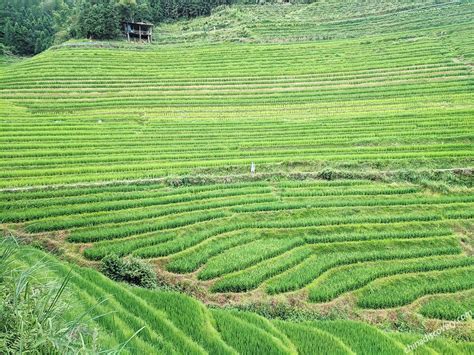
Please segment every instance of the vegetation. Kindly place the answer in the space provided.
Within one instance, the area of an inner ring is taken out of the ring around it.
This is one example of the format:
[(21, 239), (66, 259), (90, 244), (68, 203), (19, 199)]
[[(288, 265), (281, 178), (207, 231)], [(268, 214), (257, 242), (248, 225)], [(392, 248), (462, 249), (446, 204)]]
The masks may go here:
[(0, 6), (0, 43), (11, 49), (13, 53), (21, 55), (30, 55), (39, 53), (50, 47), (54, 43), (60, 43), (70, 38), (111, 39), (117, 39), (121, 34), (121, 22), (126, 20), (162, 22), (180, 18), (188, 18), (210, 14), (211, 10), (216, 6), (230, 4), (232, 0), (91, 0), (3, 0)]
[[(464, 266), (472, 265), (472, 259), (464, 254), (457, 239), (450, 228), (459, 223), (468, 223), (472, 216), (471, 188), (464, 187), (448, 194), (433, 194), (413, 184), (373, 182), (366, 180), (343, 180), (295, 182), (285, 180), (276, 182), (209, 184), (200, 186), (168, 187), (161, 183), (90, 188), (64, 187), (49, 193), (45, 190), (4, 192), (4, 221), (26, 223), (23, 228), (30, 233), (69, 230), (68, 241), (72, 243), (90, 243), (83, 253), (88, 259), (99, 260), (112, 253), (117, 254), (102, 261), (109, 270), (105, 273), (118, 280), (131, 279), (122, 273), (126, 268), (119, 256), (137, 256), (145, 258), (168, 257), (166, 269), (175, 273), (190, 273), (199, 269), (195, 280), (214, 280), (211, 289), (215, 292), (246, 292), (260, 287), (270, 294), (294, 291), (308, 287), (310, 301), (327, 301), (346, 292), (358, 289), (377, 279), (405, 273), (438, 270), (442, 273)], [(131, 282), (141, 284), (139, 279)]]
[(146, 288), (155, 288), (157, 285), (156, 275), (151, 266), (139, 259), (133, 258), (123, 259), (114, 254), (110, 254), (102, 259), (101, 264), (101, 270), (105, 275), (114, 280), (126, 282), (135, 285)]
[[(434, 270), (438, 270), (446, 268), (467, 266), (474, 262), (473, 258), (458, 257), (456, 256), (450, 257), (444, 256), (442, 257), (434, 257), (410, 259), (399, 261), (390, 261), (374, 263), (364, 263), (336, 268), (319, 278), (310, 288), (310, 299), (314, 301), (329, 301), (345, 291), (349, 291), (364, 286), (374, 279), (395, 274)], [(464, 308), (469, 310), (469, 307)]]
[(18, 247), (13, 239), (2, 239), (0, 245), (0, 352), (4, 354), (23, 353), (76, 353), (96, 350), (97, 344), (92, 343), (92, 331), (84, 321), (85, 313), (75, 319), (63, 319), (63, 313), (71, 311), (72, 305), (67, 303), (64, 298), (68, 284), (71, 280), (69, 274), (64, 275), (63, 280), (40, 278), (40, 274), (50, 266), (41, 259), (24, 267), (18, 265), (19, 259), (23, 253)]
[[(64, 259), (25, 246), (13, 257), (15, 266), (26, 270), (41, 260), (46, 263), (43, 276), (61, 280), (69, 274), (66, 296), (75, 302), (63, 312), (66, 323), (92, 309), (86, 323), (85, 346), (134, 353), (400, 353), (427, 333), (441, 328), (448, 319), (456, 328), (445, 332), (453, 341), (442, 338), (419, 347), (419, 353), (469, 353), (472, 349), (472, 319), (457, 319), (472, 309), (473, 271), (473, 98), (472, 83), (474, 11), (471, 1), (320, 1), (312, 3), (241, 5), (215, 8), (210, 16), (167, 23), (167, 18), (188, 17), (206, 13), (222, 2), (191, 2), (197, 6), (193, 14), (185, 1), (123, 1), (51, 2), (51, 7), (37, 6), (52, 18), (50, 35), (92, 37), (95, 41), (72, 40), (27, 59), (7, 55), (0, 58), (0, 221), (2, 229)], [(130, 18), (159, 20), (156, 43), (148, 46), (113, 40), (116, 22)], [(65, 28), (54, 13), (60, 8), (64, 9)], [(169, 15), (152, 11), (170, 4)], [(11, 46), (0, 50), (20, 53)], [(111, 16), (98, 27), (106, 12)], [(108, 42), (96, 40), (111, 35)], [(8, 2), (11, 6), (28, 2)]]
[[(421, 306), (420, 313), (426, 317), (450, 320), (454, 321), (458, 320), (461, 316), (466, 315), (467, 320), (469, 317), (465, 313), (474, 309), (474, 294), (472, 290), (466, 292), (457, 294), (454, 298), (452, 295), (442, 295), (434, 296)], [(470, 318), (472, 319), (472, 312)]]
[(63, 22), (65, 22), (69, 12), (70, 1), (56, 1), (28, 0), (3, 0), (0, 4), (0, 43), (5, 46), (4, 52), (11, 50), (14, 53), (20, 55), (32, 55), (43, 51), (48, 48), (53, 44), (55, 34), (58, 30), (58, 26)]
[[(24, 321), (23, 334), (24, 351), (43, 348), (49, 351), (93, 351), (94, 341), (109, 346), (109, 352), (132, 353), (147, 350), (160, 350), (166, 352), (207, 353), (250, 353), (257, 350), (273, 353), (313, 353), (318, 349), (332, 349), (337, 353), (351, 354), (357, 352), (365, 353), (394, 344), (400, 345), (395, 339), (397, 334), (385, 333), (362, 323), (349, 321), (308, 323), (293, 323), (286, 321), (269, 320), (254, 314), (240, 311), (209, 309), (199, 302), (179, 293), (131, 287), (124, 283), (120, 284), (106, 278), (94, 270), (60, 262), (51, 255), (30, 247), (12, 245), (4, 242), (0, 245), (2, 260), (2, 291), (9, 287), (11, 281), (23, 291), (20, 296), (22, 300), (17, 309), (23, 316), (5, 324), (11, 326), (20, 321)], [(42, 314), (33, 313), (44, 309), (52, 321), (45, 323), (48, 327), (36, 328), (44, 341), (35, 343), (36, 348), (26, 347), (30, 328), (25, 328), (28, 320), (37, 321)], [(450, 346), (453, 354), (462, 354), (464, 345), (442, 338), (437, 346)], [(38, 282), (31, 282), (40, 275), (42, 280), (49, 280), (47, 292)], [(61, 279), (66, 280), (56, 288), (51, 288), (51, 280)], [(46, 337), (48, 330), (58, 331), (52, 341)], [(349, 334), (363, 331), (364, 337), (348, 338)], [(1, 300), (7, 302), (18, 293), (13, 292)], [(2, 318), (15, 316), (10, 312), (2, 312)], [(8, 345), (7, 352), (12, 349), (11, 344), (0, 342), (0, 346)], [(68, 298), (67, 307), (62, 301), (66, 292)], [(420, 334), (411, 334), (414, 340), (419, 339)], [(96, 329), (95, 333), (89, 333), (90, 329)], [(54, 306), (46, 309), (39, 306)], [(8, 340), (15, 334), (10, 332)], [(341, 336), (341, 328), (345, 335)]]
[(370, 308), (387, 308), (407, 304), (426, 294), (449, 293), (473, 288), (473, 281), (471, 276), (474, 268), (471, 266), (441, 273), (437, 271), (422, 273), (418, 275), (408, 275), (398, 276), (390, 279), (377, 281), (371, 284), (370, 288), (362, 289), (359, 301), (360, 306)]

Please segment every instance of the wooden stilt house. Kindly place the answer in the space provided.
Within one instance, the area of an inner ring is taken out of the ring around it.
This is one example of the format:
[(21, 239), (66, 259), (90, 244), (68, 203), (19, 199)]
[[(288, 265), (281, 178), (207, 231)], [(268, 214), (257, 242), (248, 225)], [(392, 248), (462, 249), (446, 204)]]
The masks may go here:
[(123, 29), (128, 41), (133, 41), (131, 40), (140, 41), (152, 42), (153, 38), (153, 29), (154, 25), (150, 23), (142, 22), (132, 22), (126, 21), (128, 22), (123, 22)]

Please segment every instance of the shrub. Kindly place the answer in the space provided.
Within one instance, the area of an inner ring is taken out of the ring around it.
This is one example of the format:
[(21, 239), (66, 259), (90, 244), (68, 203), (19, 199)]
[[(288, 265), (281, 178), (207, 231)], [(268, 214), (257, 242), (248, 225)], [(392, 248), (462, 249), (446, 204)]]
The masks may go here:
[(102, 259), (101, 270), (104, 274), (113, 280), (126, 282), (130, 284), (146, 288), (157, 288), (157, 277), (151, 265), (138, 258), (130, 257), (125, 259), (119, 257), (115, 254), (110, 254)]

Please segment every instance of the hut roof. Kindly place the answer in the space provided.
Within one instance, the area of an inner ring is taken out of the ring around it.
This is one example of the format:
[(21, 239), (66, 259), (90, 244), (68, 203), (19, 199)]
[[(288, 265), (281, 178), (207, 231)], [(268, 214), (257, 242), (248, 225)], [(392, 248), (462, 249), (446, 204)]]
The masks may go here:
[(135, 24), (140, 25), (149, 26), (153, 27), (154, 25), (152, 23), (146, 22), (142, 22), (128, 21), (124, 21), (125, 23), (130, 24)]

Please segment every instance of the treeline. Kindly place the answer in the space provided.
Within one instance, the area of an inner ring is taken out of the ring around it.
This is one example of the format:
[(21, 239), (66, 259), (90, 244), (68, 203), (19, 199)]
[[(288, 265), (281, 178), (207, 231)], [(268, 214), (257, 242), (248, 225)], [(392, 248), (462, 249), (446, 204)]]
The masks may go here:
[(70, 38), (114, 39), (120, 35), (121, 20), (148, 21), (155, 23), (210, 14), (213, 8), (222, 5), (228, 5), (239, 0), (0, 0), (0, 53), (10, 51), (15, 54), (22, 55), (31, 55), (36, 54), (46, 49), (54, 43), (59, 43)]
[(70, 18), (73, 0), (62, 0), (0, 0), (0, 44), (0, 53), (8, 51), (21, 55), (27, 55), (39, 53), (47, 48), (53, 43), (55, 36), (61, 29), (62, 25)]
[(210, 14), (212, 9), (218, 6), (231, 4), (234, 0), (100, 0), (84, 1), (78, 1), (77, 12), (77, 20), (72, 24), (70, 33), (74, 37), (83, 37), (99, 39), (109, 39), (117, 37), (120, 33), (120, 23), (125, 20), (145, 21), (156, 23), (183, 18), (190, 18)]

